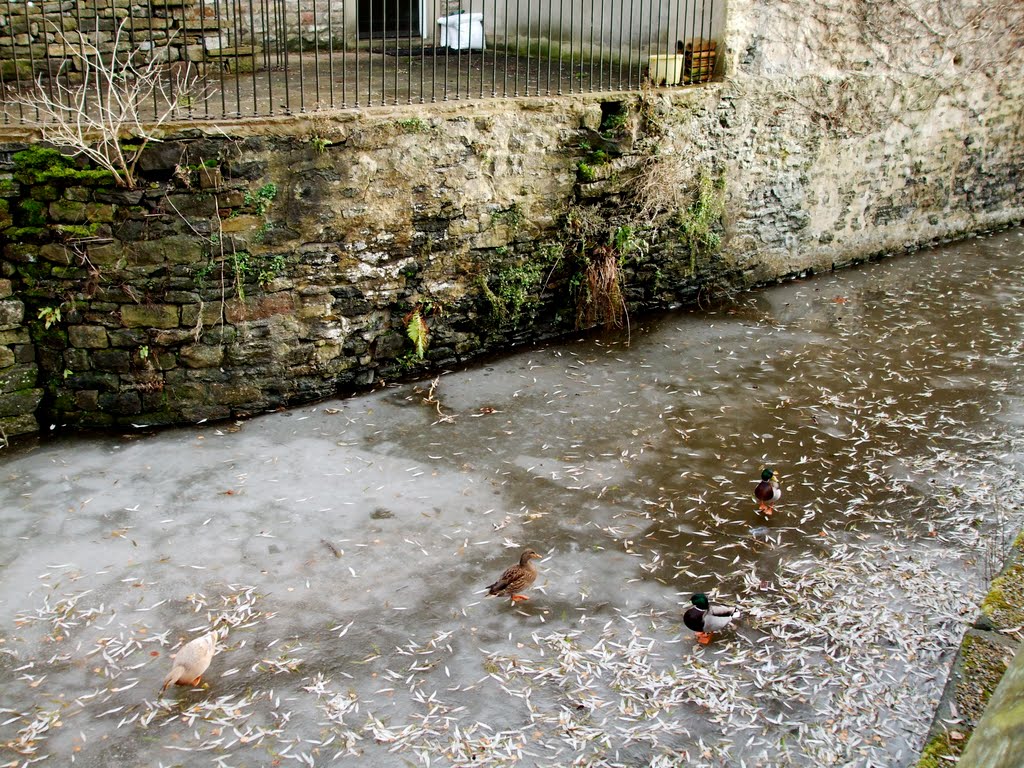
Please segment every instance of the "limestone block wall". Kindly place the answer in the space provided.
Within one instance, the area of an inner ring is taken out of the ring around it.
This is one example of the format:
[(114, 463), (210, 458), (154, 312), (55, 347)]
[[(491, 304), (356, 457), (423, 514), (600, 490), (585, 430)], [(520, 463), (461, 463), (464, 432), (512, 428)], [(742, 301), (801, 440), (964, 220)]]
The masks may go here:
[[(308, 116), (260, 123), (179, 126), (143, 157), (139, 189), (116, 190), (102, 174), (20, 151), (29, 146), (9, 138), (0, 149), (0, 280), (9, 281), (0, 360), (19, 370), (23, 409), (0, 417), (9, 434), (37, 413), (43, 425), (118, 427), (232, 417), (452, 366), (525, 342), (620, 320), (615, 296), (593, 294), (593, 280), (613, 267), (630, 315), (897, 252), (1024, 220), (1024, 86), (1008, 72), (1021, 69), (1021, 32), (1011, 4), (1003, 17), (932, 16), (924, 0), (906, 5), (926, 15), (904, 19), (906, 46), (884, 37), (901, 20), (854, 17), (843, 3), (824, 1), (768, 7), (752, 2), (732, 3), (724, 48), (726, 81), (690, 89), (437, 105)], [(981, 31), (1000, 23), (1002, 34), (959, 41), (945, 34), (943, 23)], [(820, 36), (845, 23), (845, 42)]]
[(1021, 79), (1015, 75), (1024, 65), (1024, 4), (1006, 1), (993, 3), (925, 2), (861, 5), (831, 1), (764, 5), (753, 0), (731, 0), (726, 37), (726, 76), (731, 80), (729, 126), (731, 236), (728, 248), (742, 261), (744, 251), (758, 256), (746, 263), (755, 275), (829, 267), (835, 251), (852, 254), (913, 249), (917, 244), (992, 223), (1006, 216), (1019, 218), (1024, 140)]

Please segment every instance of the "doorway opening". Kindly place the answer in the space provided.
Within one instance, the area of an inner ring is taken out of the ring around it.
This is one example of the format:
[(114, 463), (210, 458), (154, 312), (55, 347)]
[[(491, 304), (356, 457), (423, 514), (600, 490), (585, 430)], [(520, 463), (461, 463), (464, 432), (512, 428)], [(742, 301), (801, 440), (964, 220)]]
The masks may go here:
[(359, 0), (357, 11), (357, 25), (359, 38), (364, 39), (404, 37), (417, 37), (421, 35), (421, 0)]

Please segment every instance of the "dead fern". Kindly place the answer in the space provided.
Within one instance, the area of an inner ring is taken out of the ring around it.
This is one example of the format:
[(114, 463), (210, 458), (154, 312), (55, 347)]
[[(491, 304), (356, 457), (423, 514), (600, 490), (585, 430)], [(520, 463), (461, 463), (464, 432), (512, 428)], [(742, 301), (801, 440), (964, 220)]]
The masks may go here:
[(593, 249), (588, 263), (583, 272), (583, 285), (577, 305), (577, 317), (576, 324), (578, 328), (601, 326), (608, 328), (621, 328), (627, 316), (626, 306), (622, 289), (622, 280), (617, 251), (612, 246), (606, 245)]

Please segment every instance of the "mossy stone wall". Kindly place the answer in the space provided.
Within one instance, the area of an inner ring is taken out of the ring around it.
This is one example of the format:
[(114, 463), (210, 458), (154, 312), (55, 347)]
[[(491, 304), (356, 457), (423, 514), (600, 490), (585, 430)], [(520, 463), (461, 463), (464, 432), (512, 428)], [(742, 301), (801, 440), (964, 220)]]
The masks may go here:
[[(1021, 30), (1005, 13), (986, 20), (1005, 34), (952, 49), (939, 19), (888, 40), (935, 4), (916, 0), (865, 19), (834, 3), (766, 5), (737, 0), (731, 3), (723, 53), (727, 82), (647, 92), (455, 103), (318, 114), (263, 122), (169, 127), (164, 142), (151, 145), (139, 164), (139, 188), (115, 189), (103, 172), (32, 153), (10, 130), (0, 138), (0, 286), (2, 290), (0, 374), (6, 376), (0, 425), (11, 435), (35, 426), (124, 427), (235, 417), (465, 363), (479, 356), (617, 319), (618, 300), (586, 293), (595, 266), (615, 267), (629, 315), (907, 250), (1024, 221), (1024, 81), (1003, 75), (1022, 59)], [(958, 23), (956, 13), (989, 13), (941, 0), (942, 24)], [(817, 26), (847, 29), (847, 41), (818, 39)], [(428, 329), (422, 360), (409, 328)], [(709, 222), (699, 212), (710, 202), (723, 214)], [(700, 201), (701, 188), (722, 198)]]
[(11, 436), (36, 432), (38, 427), (35, 414), (42, 398), (42, 391), (38, 386), (38, 368), (35, 357), (35, 351), (25, 321), (25, 306), (23, 301), (13, 295), (12, 280), (0, 277), (0, 432), (0, 440)]

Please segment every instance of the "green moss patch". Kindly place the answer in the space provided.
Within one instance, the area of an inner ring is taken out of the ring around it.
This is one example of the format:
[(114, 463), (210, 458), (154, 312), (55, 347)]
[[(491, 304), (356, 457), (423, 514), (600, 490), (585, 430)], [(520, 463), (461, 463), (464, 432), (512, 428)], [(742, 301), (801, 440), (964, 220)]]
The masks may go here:
[(109, 171), (92, 169), (80, 169), (74, 160), (51, 148), (34, 147), (15, 153), (12, 157), (15, 169), (15, 177), (19, 182), (29, 185), (51, 185), (57, 182), (63, 186), (74, 185), (108, 185), (114, 182), (113, 176)]
[(931, 739), (926, 745), (917, 764), (917, 768), (938, 768), (955, 764), (946, 758), (959, 758), (967, 743), (966, 737), (959, 740), (952, 739), (949, 732), (942, 732)]
[(1014, 627), (1024, 624), (1024, 565), (1017, 564), (1007, 569), (1005, 573), (993, 581), (991, 588), (982, 605), (982, 611), (999, 627)]
[(11, 227), (4, 230), (3, 235), (11, 241), (22, 241), (32, 239), (41, 238), (48, 235), (48, 230), (43, 227), (36, 227), (31, 226), (27, 227)]
[(1013, 656), (1014, 645), (1002, 641), (1001, 636), (988, 632), (972, 631), (965, 636), (961, 646), (954, 674), (956, 682), (952, 697), (958, 715), (963, 723), (958, 729), (935, 732), (924, 748), (916, 768), (936, 768), (954, 763), (966, 749), (968, 741), (982, 717)]
[(37, 200), (26, 199), (19, 201), (17, 208), (17, 217), (20, 223), (27, 227), (41, 227), (46, 225), (47, 217), (47, 205)]

